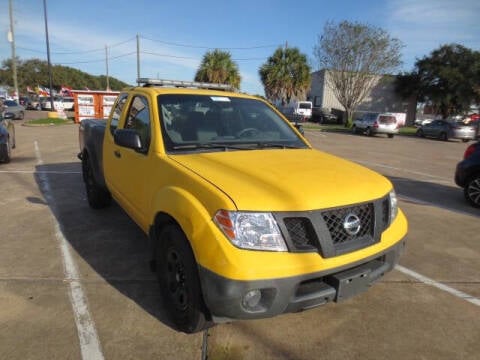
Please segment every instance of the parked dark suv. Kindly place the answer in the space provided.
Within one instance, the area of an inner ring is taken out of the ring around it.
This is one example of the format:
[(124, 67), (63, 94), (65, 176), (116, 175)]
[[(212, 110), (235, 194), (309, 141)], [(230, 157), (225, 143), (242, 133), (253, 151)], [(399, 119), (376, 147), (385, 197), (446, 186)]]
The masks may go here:
[(467, 148), (464, 154), (464, 159), (456, 165), (455, 180), (456, 184), (464, 189), (464, 194), (467, 201), (474, 207), (480, 207), (480, 142), (476, 142)]

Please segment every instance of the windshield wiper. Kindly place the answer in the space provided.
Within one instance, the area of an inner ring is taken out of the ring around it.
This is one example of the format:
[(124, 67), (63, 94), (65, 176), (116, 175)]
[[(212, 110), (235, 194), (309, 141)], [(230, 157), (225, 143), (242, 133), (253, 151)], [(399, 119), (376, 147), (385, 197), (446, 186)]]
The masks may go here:
[(291, 145), (279, 143), (258, 143), (255, 145), (259, 148), (265, 149), (270, 148), (291, 149), (297, 149), (304, 148), (304, 146)]
[(235, 146), (230, 144), (216, 143), (207, 143), (203, 144), (193, 144), (177, 145), (172, 147), (173, 150), (192, 150), (213, 149), (219, 149), (224, 151), (233, 150), (241, 150), (250, 149), (240, 146)]

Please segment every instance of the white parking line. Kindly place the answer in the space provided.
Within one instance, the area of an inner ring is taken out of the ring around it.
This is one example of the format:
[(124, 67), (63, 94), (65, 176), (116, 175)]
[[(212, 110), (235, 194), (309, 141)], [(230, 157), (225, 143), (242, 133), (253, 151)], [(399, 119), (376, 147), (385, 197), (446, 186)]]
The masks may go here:
[(326, 137), (326, 135), (318, 131), (313, 131), (306, 129), (305, 132), (307, 134), (310, 136), (319, 137)]
[(354, 160), (357, 162), (364, 165), (370, 166), (374, 166), (378, 167), (385, 168), (392, 170), (409, 173), (422, 176), (429, 178), (434, 179), (439, 183), (450, 184), (452, 183), (452, 179), (448, 179), (441, 177), (422, 172), (405, 169), (392, 166), (384, 164), (366, 161)]
[(442, 204), (435, 203), (423, 200), (421, 200), (408, 196), (400, 194), (402, 193), (397, 193), (399, 200), (406, 201), (414, 204), (430, 206), (446, 210), (455, 213), (468, 216), (477, 217), (479, 216), (475, 214), (470, 212), (469, 212), (442, 205)]
[[(70, 289), (69, 296), (73, 311), (79, 339), (81, 354), (83, 360), (103, 360), (104, 358), (93, 319), (89, 312), (87, 298), (82, 288), (79, 278), (79, 274), (68, 243), (61, 229), (61, 227), (54, 215), (55, 209), (55, 203), (46, 172), (38, 173), (41, 188), (47, 202), (50, 206), (52, 210), (52, 219), (54, 226), (56, 239), (58, 240), (63, 262), (65, 279), (68, 283)], [(43, 165), (43, 162), (37, 140), (34, 144), (37, 161), (37, 165)]]
[(0, 170), (0, 173), (18, 173), (37, 174), (81, 174), (81, 172), (79, 171), (44, 171), (26, 170)]
[(457, 297), (464, 300), (469, 302), (477, 306), (480, 306), (480, 299), (476, 298), (475, 297), (453, 288), (422, 275), (414, 271), (404, 267), (400, 265), (396, 265), (395, 269), (427, 285), (430, 285)]

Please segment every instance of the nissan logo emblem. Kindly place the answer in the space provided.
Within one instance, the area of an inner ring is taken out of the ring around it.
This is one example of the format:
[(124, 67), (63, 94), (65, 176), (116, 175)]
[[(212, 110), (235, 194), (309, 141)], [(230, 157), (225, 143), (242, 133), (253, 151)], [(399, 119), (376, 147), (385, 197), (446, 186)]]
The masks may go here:
[(361, 228), (361, 222), (359, 217), (353, 213), (350, 213), (344, 217), (343, 226), (344, 230), (350, 235), (353, 236), (358, 234)]

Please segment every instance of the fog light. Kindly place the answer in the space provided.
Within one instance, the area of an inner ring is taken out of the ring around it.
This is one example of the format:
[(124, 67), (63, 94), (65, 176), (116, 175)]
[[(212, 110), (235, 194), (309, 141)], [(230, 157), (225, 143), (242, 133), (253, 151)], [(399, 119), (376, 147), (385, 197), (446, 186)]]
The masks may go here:
[(243, 298), (242, 302), (242, 306), (247, 310), (255, 310), (258, 305), (259, 305), (262, 295), (260, 290), (256, 289), (257, 290), (251, 290), (246, 293)]

